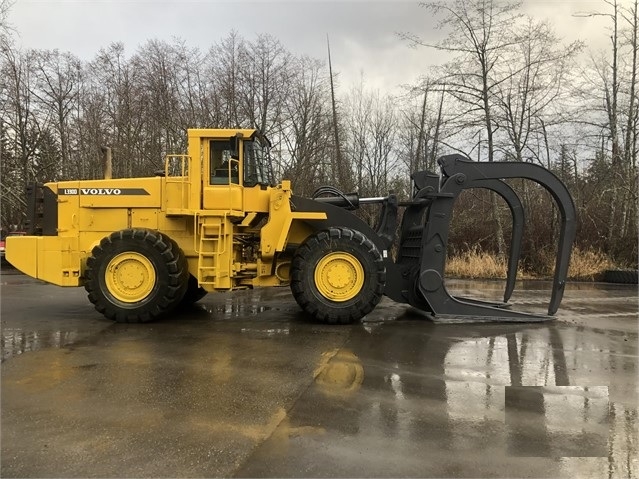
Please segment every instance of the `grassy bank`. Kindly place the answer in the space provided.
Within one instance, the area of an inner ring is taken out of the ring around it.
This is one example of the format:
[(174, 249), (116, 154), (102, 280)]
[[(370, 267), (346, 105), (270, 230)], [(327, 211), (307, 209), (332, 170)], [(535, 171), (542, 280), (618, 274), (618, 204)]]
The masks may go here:
[[(496, 255), (478, 250), (471, 250), (454, 257), (448, 258), (446, 266), (446, 273), (447, 277), (472, 278), (502, 279), (506, 277), (508, 257), (502, 258)], [(575, 249), (572, 252), (568, 276), (568, 280), (585, 281), (599, 281), (604, 271), (610, 269), (623, 268), (628, 266), (615, 264), (608, 256), (599, 251)], [(528, 269), (520, 264), (517, 275), (518, 279), (540, 279), (552, 277), (555, 264), (555, 255), (542, 253), (535, 263), (541, 266), (533, 270)]]

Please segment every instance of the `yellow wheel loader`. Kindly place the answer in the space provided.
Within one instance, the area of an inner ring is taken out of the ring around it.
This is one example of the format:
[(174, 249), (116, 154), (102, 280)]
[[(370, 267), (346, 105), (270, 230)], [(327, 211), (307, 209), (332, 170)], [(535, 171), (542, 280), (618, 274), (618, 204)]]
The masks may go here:
[[(289, 284), (294, 297), (303, 310), (322, 323), (353, 323), (373, 310), (383, 295), (436, 315), (439, 320), (508, 321), (539, 321), (552, 318), (561, 301), (575, 229), (575, 207), (567, 189), (550, 171), (529, 163), (478, 163), (456, 154), (439, 158), (440, 173), (413, 172), (413, 197), (400, 203), (394, 195), (360, 199), (356, 193), (345, 194), (331, 187), (320, 188), (312, 198), (294, 196), (288, 179), (274, 185), (267, 138), (254, 129), (189, 129), (187, 155), (168, 155), (164, 169), (154, 177), (67, 181), (33, 185), (28, 190), (28, 235), (7, 238), (6, 257), (11, 264), (30, 276), (61, 286), (84, 286), (97, 311), (117, 322), (147, 322), (200, 299), (209, 292)], [(504, 303), (490, 303), (450, 296), (443, 283), (449, 224), (456, 197), (467, 188), (488, 188), (504, 198), (513, 215), (513, 233)], [(523, 228), (523, 211), (518, 197), (503, 179), (524, 177), (543, 185), (555, 198), (562, 220), (553, 288), (547, 314), (526, 314), (505, 308), (514, 286)], [(379, 203), (383, 206), (375, 229), (350, 212), (365, 203)], [(402, 224), (397, 228), (398, 209), (404, 208)]]

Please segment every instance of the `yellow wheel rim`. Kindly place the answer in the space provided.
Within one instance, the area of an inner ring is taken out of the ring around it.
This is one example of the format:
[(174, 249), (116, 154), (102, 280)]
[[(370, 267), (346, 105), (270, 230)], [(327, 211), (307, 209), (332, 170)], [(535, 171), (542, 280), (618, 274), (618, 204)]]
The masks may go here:
[(358, 259), (349, 253), (339, 252), (330, 253), (322, 258), (315, 269), (314, 277), (316, 286), (319, 292), (325, 297), (333, 301), (340, 302), (348, 301), (356, 296), (362, 289), (364, 282), (364, 270)]
[(156, 273), (152, 263), (148, 258), (141, 254), (133, 252), (128, 252), (119, 254), (112, 258), (107, 266), (105, 274), (106, 286), (115, 299), (127, 303), (135, 303), (144, 300), (151, 292), (155, 286), (156, 278)]

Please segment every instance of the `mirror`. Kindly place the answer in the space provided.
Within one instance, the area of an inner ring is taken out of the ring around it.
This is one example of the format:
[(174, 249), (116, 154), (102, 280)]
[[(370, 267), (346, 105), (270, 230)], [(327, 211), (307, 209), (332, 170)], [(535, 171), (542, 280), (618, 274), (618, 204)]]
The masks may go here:
[(236, 135), (230, 138), (230, 152), (231, 158), (235, 159), (239, 159), (239, 147), (240, 141), (243, 137), (243, 133), (237, 133)]

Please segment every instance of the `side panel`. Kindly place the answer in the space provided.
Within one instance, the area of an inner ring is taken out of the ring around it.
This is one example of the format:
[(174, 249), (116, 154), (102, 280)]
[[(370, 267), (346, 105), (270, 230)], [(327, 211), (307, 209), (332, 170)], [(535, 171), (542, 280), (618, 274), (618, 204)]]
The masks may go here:
[(45, 281), (64, 286), (80, 286), (81, 270), (80, 255), (78, 249), (78, 239), (73, 237), (42, 237), (38, 250), (38, 277)]
[(269, 211), (270, 192), (269, 189), (262, 189), (259, 185), (254, 187), (244, 187), (243, 196), (244, 194), (244, 208), (246, 212), (263, 212), (265, 213)]
[[(195, 229), (195, 224), (196, 220), (195, 216), (175, 216), (168, 217), (159, 212), (157, 220), (158, 222), (158, 230), (166, 234), (175, 240), (188, 258), (197, 257), (197, 249)], [(195, 270), (190, 268), (191, 272)]]
[(135, 208), (128, 211), (129, 219), (129, 227), (134, 228), (160, 229), (159, 226), (159, 217), (162, 213), (158, 210), (153, 208)]
[(79, 231), (83, 232), (114, 231), (127, 228), (129, 224), (129, 217), (128, 210), (123, 208), (116, 208), (110, 209), (102, 208), (98, 209), (94, 208), (80, 208), (71, 216), (79, 218), (73, 222), (73, 226)]
[(229, 185), (224, 185), (208, 186), (203, 189), (203, 204), (205, 210), (214, 211), (243, 211), (243, 187), (233, 184)]
[[(57, 201), (58, 205), (57, 212), (57, 235), (77, 235), (80, 218), (79, 203), (79, 188), (80, 182), (63, 182), (65, 183), (54, 184), (50, 185), (53, 192), (57, 194)], [(61, 189), (60, 185), (65, 185)]]
[[(80, 181), (77, 193), (80, 198), (80, 207), (106, 208), (134, 207), (161, 208), (161, 188), (162, 180), (159, 176), (150, 178), (131, 178), (103, 180)], [(65, 183), (60, 183), (59, 195), (69, 194), (73, 191), (65, 187)]]

